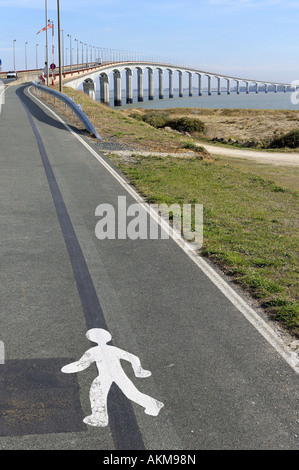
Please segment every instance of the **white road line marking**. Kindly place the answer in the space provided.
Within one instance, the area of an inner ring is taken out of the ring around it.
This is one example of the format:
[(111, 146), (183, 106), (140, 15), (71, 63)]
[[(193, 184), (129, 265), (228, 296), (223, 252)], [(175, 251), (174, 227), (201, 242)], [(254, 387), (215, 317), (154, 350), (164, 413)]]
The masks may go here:
[[(272, 346), (282, 357), (296, 373), (299, 373), (299, 362), (294, 360), (293, 351), (289, 348), (286, 345), (270, 326), (242, 298), (207, 262), (196, 253), (190, 244), (181, 239), (176, 239), (170, 231), (170, 236), (173, 240), (206, 275), (238, 310), (243, 314), (246, 318)], [(28, 90), (30, 95), (58, 119), (82, 144), (109, 172), (127, 191), (132, 197), (144, 207), (151, 217), (156, 217), (155, 213), (151, 209), (149, 204), (145, 202), (141, 196), (96, 152), (85, 140), (76, 133), (53, 111), (41, 101), (37, 98)], [(160, 224), (163, 229), (166, 230), (166, 222), (157, 216), (156, 222)]]
[(0, 81), (0, 115), (2, 110), (2, 105), (5, 103), (4, 99), (5, 101), (5, 96), (4, 94), (7, 88), (1, 80)]

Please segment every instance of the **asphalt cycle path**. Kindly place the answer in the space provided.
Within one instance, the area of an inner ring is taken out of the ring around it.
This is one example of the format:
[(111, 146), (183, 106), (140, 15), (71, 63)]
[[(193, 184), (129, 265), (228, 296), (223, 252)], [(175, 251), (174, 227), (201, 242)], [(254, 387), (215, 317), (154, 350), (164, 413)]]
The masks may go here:
[(118, 211), (119, 196), (129, 207), (141, 201), (129, 184), (86, 136), (67, 126), (35, 97), (28, 86), (7, 88), (0, 118), (0, 185), (1, 217), (0, 232), (1, 270), (0, 339), (5, 347), (5, 363), (0, 365), (0, 449), (175, 450), (298, 449), (298, 368), (290, 359), (288, 352), (264, 322), (254, 315), (246, 303), (211, 266), (174, 239), (131, 239), (127, 237), (100, 240), (96, 235), (97, 207), (104, 203)]

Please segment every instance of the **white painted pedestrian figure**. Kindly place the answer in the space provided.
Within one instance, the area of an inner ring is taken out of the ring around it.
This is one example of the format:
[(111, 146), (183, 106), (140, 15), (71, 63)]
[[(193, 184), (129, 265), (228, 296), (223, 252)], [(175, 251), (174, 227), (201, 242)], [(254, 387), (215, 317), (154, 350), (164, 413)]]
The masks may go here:
[(135, 386), (125, 373), (121, 365), (120, 360), (125, 360), (131, 363), (135, 376), (139, 378), (143, 378), (151, 376), (151, 372), (142, 368), (139, 358), (136, 356), (118, 348), (107, 344), (112, 339), (110, 333), (103, 329), (96, 328), (88, 331), (86, 336), (89, 340), (98, 344), (87, 351), (78, 361), (65, 366), (61, 370), (65, 373), (76, 373), (84, 370), (95, 361), (98, 371), (98, 376), (93, 382), (90, 389), (90, 398), (92, 414), (82, 420), (87, 424), (94, 426), (104, 427), (108, 425), (108, 418), (107, 401), (109, 390), (114, 381), (125, 395), (131, 400), (145, 408), (144, 412), (149, 415), (157, 416), (164, 404), (153, 398), (140, 392)]

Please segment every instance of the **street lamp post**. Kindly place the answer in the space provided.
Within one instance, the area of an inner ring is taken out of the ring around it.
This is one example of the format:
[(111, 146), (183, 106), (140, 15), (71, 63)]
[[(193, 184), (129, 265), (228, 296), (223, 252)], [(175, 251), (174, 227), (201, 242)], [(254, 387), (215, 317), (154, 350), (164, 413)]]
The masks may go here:
[(80, 41), (80, 44), (82, 44), (82, 64), (81, 66), (83, 69), (84, 57), (84, 47), (83, 46), (84, 46), (82, 41)]
[(14, 71), (16, 71), (16, 67), (15, 52), (15, 46), (16, 40), (13, 40), (13, 53), (14, 67)]
[(88, 46), (85, 42), (86, 50), (86, 68), (88, 68)]
[[(55, 63), (54, 52), (54, 21), (49, 19), (48, 22), (48, 27), (52, 29), (52, 59), (51, 59), (53, 64)], [(54, 85), (54, 69), (52, 69), (52, 85)]]
[(25, 68), (27, 71), (27, 46), (28, 42), (25, 42)]
[(78, 70), (79, 58), (79, 43), (78, 39), (75, 39), (75, 40), (77, 43), (77, 68)]
[(72, 36), (70, 34), (66, 35), (70, 38), (70, 67), (71, 75), (73, 75), (72, 70)]
[(64, 32), (65, 31), (61, 30), (62, 44), (62, 59), (63, 65), (62, 63), (63, 69), (63, 74), (65, 77), (65, 60), (64, 43)]
[(38, 45), (40, 44), (36, 44), (36, 69), (38, 69)]

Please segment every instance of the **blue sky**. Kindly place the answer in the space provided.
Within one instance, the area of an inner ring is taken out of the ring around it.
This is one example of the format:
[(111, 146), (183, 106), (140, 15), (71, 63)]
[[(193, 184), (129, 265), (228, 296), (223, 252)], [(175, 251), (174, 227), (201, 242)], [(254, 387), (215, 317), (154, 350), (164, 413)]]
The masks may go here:
[[(291, 82), (299, 79), (299, 1), (282, 0), (155, 0), (61, 0), (61, 26), (65, 35), (65, 47), (69, 46), (68, 34), (72, 35), (74, 52), (76, 56), (76, 39), (94, 46), (142, 53), (154, 57), (167, 58), (177, 63), (192, 65), (209, 71), (247, 78), (272, 81)], [(27, 41), (28, 68), (35, 68), (36, 60), (36, 46), (38, 42), (39, 66), (43, 67), (45, 52), (45, 33), (35, 35), (44, 25), (45, 19), (44, 8), (45, 0), (0, 0), (0, 56), (3, 70), (13, 69), (13, 40), (16, 39), (16, 69), (25, 69), (25, 42)], [(57, 0), (48, 0), (48, 17), (57, 24)]]

